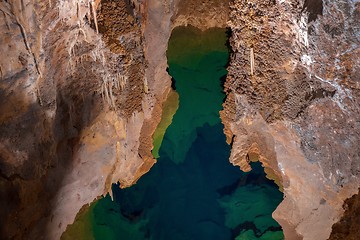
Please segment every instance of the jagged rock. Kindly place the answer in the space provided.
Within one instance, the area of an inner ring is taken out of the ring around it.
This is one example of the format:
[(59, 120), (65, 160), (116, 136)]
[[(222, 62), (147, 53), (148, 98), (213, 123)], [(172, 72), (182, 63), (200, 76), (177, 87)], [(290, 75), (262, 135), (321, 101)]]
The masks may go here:
[[(257, 152), (263, 164), (268, 170), (269, 177), (281, 182), (285, 196), (284, 200), (273, 214), (274, 218), (282, 225), (286, 239), (328, 239), (332, 225), (339, 220), (343, 212), (342, 205), (345, 199), (356, 193), (359, 185), (359, 126), (359, 92), (358, 77), (359, 29), (355, 27), (358, 23), (359, 3), (348, 1), (341, 3), (329, 0), (319, 1), (235, 1), (230, 6), (231, 10), (229, 24), (232, 30), (231, 45), (234, 51), (232, 55), (225, 87), (228, 96), (221, 114), (228, 142), (232, 140), (232, 149), (230, 161), (246, 171), (251, 170), (246, 154)], [(252, 50), (254, 54), (253, 75), (250, 62)]]
[[(10, 239), (57, 239), (82, 207), (110, 190), (111, 183), (119, 181), (123, 187), (130, 186), (156, 162), (151, 155), (152, 137), (161, 115), (161, 107), (170, 90), (171, 81), (167, 73), (166, 48), (172, 29), (176, 26), (189, 24), (202, 29), (210, 27), (230, 27), (232, 53), (225, 85), (227, 96), (221, 115), (228, 144), (232, 143), (231, 162), (246, 171), (251, 170), (248, 155), (259, 155), (269, 177), (276, 180), (283, 190), (286, 197), (272, 216), (282, 225), (287, 239), (328, 239), (334, 223), (344, 214), (343, 202), (358, 191), (360, 170), (359, 147), (360, 126), (359, 111), (359, 32), (359, 1), (311, 0), (249, 0), (219, 1), (201, 0), (169, 1), (147, 0), (120, 1), (10, 0), (0, 2), (1, 53), (0, 66), (0, 192), (1, 236)], [(345, 216), (333, 229), (332, 239), (336, 239), (337, 233), (350, 214), (347, 210)]]

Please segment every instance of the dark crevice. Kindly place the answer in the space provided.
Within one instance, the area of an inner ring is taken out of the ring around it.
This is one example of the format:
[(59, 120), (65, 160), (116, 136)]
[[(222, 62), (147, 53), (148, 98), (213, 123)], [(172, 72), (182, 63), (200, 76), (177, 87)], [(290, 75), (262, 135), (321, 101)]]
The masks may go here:
[(169, 68), (166, 69), (166, 70), (169, 75), (171, 78), (171, 88), (174, 90), (176, 90), (176, 80), (171, 76), (169, 72)]
[(360, 194), (358, 193), (349, 198), (344, 202), (343, 207), (345, 211), (343, 215), (339, 221), (332, 226), (332, 231), (329, 240), (345, 240), (343, 239), (352, 240), (359, 239), (360, 235), (360, 230), (359, 226), (360, 220)]
[(322, 0), (305, 0), (302, 10), (303, 13), (306, 9), (306, 11), (309, 12), (308, 23), (309, 23), (316, 20), (318, 16), (323, 14), (323, 4)]

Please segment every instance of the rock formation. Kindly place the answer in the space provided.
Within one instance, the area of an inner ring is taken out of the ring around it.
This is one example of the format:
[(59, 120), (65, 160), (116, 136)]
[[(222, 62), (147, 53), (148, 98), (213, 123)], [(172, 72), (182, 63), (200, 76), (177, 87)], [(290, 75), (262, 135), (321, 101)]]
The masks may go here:
[[(176, 26), (189, 24), (202, 29), (213, 27), (230, 27), (232, 32), (230, 43), (233, 51), (228, 69), (229, 73), (225, 83), (227, 97), (221, 114), (228, 143), (232, 143), (231, 161), (245, 171), (250, 171), (249, 156), (258, 155), (269, 176), (281, 185), (286, 197), (272, 216), (282, 225), (287, 239), (328, 239), (335, 222), (339, 221), (344, 212), (343, 201), (358, 192), (360, 172), (359, 57), (359, 37), (360, 5), (359, 1), (311, 0), (254, 0), (250, 1), (196, 0), (118, 0), (73, 0), (5, 0), (0, 3), (1, 32), (0, 87), (0, 217), (0, 234), (7, 239), (57, 239), (82, 207), (110, 190), (111, 183), (120, 182), (122, 187), (130, 186), (156, 163), (151, 154), (153, 133), (160, 120), (162, 105), (170, 90), (171, 81), (167, 72), (166, 49), (171, 30)], [(340, 221), (334, 228), (333, 240), (338, 229), (349, 229), (336, 236), (346, 236), (350, 228), (340, 228), (345, 221)], [(343, 219), (352, 214), (346, 211)]]
[(163, 87), (156, 91), (148, 91), (155, 83), (155, 78), (146, 72), (152, 65), (145, 69), (146, 63), (144, 55), (144, 28), (142, 24), (146, 16), (144, 9), (136, 8), (136, 4), (123, 1), (112, 2), (70, 1), (14, 1), (1, 1), (1, 45), (3, 57), (0, 62), (1, 76), (0, 107), (1, 111), (0, 128), (1, 196), (1, 235), (11, 239), (58, 239), (68, 224), (72, 222), (79, 209), (111, 189), (111, 184), (118, 181), (125, 187), (134, 183), (143, 173), (147, 172), (155, 161), (152, 157), (150, 147), (142, 147), (151, 141), (151, 134), (160, 118), (152, 117), (155, 104), (159, 105), (167, 93), (166, 81)]
[[(1, 235), (9, 239), (58, 239), (68, 224), (74, 221), (75, 216), (82, 206), (109, 192), (111, 184), (119, 181), (122, 187), (130, 186), (156, 162), (151, 155), (153, 133), (160, 119), (162, 104), (170, 90), (171, 81), (166, 71), (167, 65), (166, 54), (167, 42), (174, 24), (171, 18), (177, 14), (184, 17), (191, 5), (175, 14), (175, 2), (143, 1), (84, 1), (52, 0), (48, 1), (24, 0), (1, 1), (1, 46), (3, 57), (0, 62), (1, 77), (0, 106), (1, 111), (0, 122), (1, 204)], [(215, 14), (216, 6), (209, 12), (213, 18), (228, 16)], [(228, 4), (219, 2), (226, 10)], [(195, 20), (203, 19), (198, 16)], [(222, 23), (224, 27), (226, 18)]]
[(281, 182), (285, 197), (272, 216), (282, 225), (286, 239), (328, 239), (332, 225), (337, 222), (344, 211), (342, 205), (345, 199), (356, 193), (359, 185), (359, 144), (359, 79), (359, 2), (348, 1), (342, 2), (325, 0), (321, 1), (234, 1), (231, 5), (230, 20), (229, 24), (232, 30), (231, 44), (233, 51), (225, 87), (228, 96), (225, 103), (222, 115), (228, 142), (232, 143), (231, 162), (239, 166), (245, 171), (251, 170), (247, 156), (250, 152), (259, 154), (260, 160), (266, 168), (269, 177)]

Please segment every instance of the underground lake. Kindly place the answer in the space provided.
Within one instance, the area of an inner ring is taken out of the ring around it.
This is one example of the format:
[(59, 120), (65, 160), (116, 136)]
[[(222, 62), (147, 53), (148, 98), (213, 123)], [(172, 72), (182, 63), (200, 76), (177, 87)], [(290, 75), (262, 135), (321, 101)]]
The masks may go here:
[(150, 239), (155, 240), (248, 240), (252, 239), (275, 240), (283, 239), (282, 229), (271, 215), (277, 206), (283, 199), (283, 195), (276, 184), (266, 178), (260, 162), (252, 163), (253, 171), (246, 173), (229, 163), (230, 147), (226, 142), (219, 114), (225, 96), (222, 85), (227, 73), (226, 68), (229, 57), (228, 34), (226, 29), (213, 28), (205, 31), (190, 27), (175, 27), (170, 38), (167, 54), (170, 74), (173, 78), (174, 89), (165, 105), (162, 122), (154, 137), (154, 154), (157, 158), (157, 163), (134, 186), (121, 190), (117, 184), (113, 184), (113, 202), (109, 195), (95, 202), (79, 213), (74, 223), (68, 227), (61, 239), (132, 240)]

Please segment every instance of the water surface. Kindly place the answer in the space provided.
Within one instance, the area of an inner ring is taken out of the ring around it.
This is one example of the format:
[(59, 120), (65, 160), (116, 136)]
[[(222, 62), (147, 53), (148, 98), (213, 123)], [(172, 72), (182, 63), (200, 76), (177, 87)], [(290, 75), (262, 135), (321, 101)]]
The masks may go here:
[(147, 174), (140, 179), (136, 185), (126, 189), (119, 189), (117, 185), (113, 186), (114, 202), (109, 196), (100, 200), (93, 205), (85, 218), (88, 222), (81, 229), (89, 229), (88, 221), (92, 227), (90, 231), (93, 239), (101, 239), (140, 240), (144, 239), (161, 240), (201, 240), (260, 239), (284, 239), (280, 226), (272, 219), (271, 214), (282, 199), (282, 194), (274, 183), (266, 178), (260, 163), (254, 163), (252, 173), (244, 173), (229, 163), (230, 148), (226, 143), (219, 115), (225, 95), (222, 91), (222, 81), (226, 76), (226, 66), (229, 56), (226, 29), (213, 29), (203, 32), (191, 27), (180, 27), (173, 31), (169, 44), (168, 53), (169, 73), (174, 79), (174, 85), (179, 96), (179, 105), (170, 125), (166, 130), (164, 137), (154, 139), (161, 149), (155, 149), (158, 161)]

